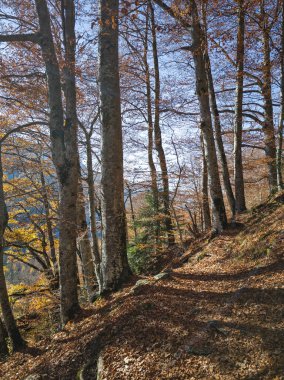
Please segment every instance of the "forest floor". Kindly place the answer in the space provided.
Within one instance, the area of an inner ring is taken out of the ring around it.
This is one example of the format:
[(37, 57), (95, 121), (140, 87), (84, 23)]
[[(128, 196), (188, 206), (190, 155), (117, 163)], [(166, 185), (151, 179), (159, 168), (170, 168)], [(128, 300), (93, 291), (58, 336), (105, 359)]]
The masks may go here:
[(161, 279), (144, 276), (135, 287), (135, 280), (120, 291), (106, 299), (99, 300), (91, 307), (84, 311), (78, 320), (68, 324), (64, 330), (36, 343), (31, 343), (25, 351), (14, 355), (5, 363), (0, 366), (0, 378), (4, 380), (22, 380), (31, 374), (39, 375), (29, 379), (96, 379), (97, 363), (101, 380), (149, 380), (246, 379), (284, 379), (284, 260), (284, 193), (269, 202), (241, 215), (238, 226), (209, 242), (205, 239), (195, 243), (182, 257), (177, 257)]

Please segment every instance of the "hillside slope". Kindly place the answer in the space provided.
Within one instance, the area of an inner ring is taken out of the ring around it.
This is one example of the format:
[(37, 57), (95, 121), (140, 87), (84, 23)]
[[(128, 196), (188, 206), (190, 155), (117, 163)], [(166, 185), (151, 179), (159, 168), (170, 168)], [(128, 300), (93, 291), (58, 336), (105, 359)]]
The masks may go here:
[(186, 262), (159, 278), (143, 278), (134, 288), (131, 282), (126, 288), (105, 300), (100, 300), (74, 323), (68, 324), (64, 330), (54, 335), (52, 339), (43, 340), (22, 353), (17, 353), (0, 367), (0, 378), (4, 380), (24, 379), (31, 374), (38, 374), (33, 379), (95, 379), (98, 364), (100, 380), (138, 380), (173, 379), (177, 380), (204, 379), (284, 379), (284, 264), (283, 260), (284, 246), (284, 192), (270, 201), (241, 216), (235, 229), (229, 230), (209, 243), (205, 240), (195, 243), (189, 251), (175, 262)]

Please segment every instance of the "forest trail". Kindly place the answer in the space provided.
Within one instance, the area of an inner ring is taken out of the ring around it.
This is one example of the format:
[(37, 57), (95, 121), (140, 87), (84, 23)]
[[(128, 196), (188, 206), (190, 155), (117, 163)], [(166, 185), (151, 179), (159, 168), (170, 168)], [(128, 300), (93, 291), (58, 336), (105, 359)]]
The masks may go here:
[(144, 380), (237, 379), (284, 379), (284, 264), (283, 260), (284, 244), (284, 193), (272, 201), (242, 216), (238, 229), (228, 231), (209, 243), (203, 240), (196, 244), (181, 258), (176, 258), (176, 263), (188, 257), (188, 261), (181, 266), (166, 272), (164, 278), (158, 280), (153, 277), (141, 278), (137, 287), (134, 282), (108, 299), (97, 301), (93, 307), (85, 311), (78, 321), (68, 324), (65, 330), (55, 334), (51, 340), (47, 339), (35, 344), (25, 352), (16, 354), (0, 367), (0, 378), (4, 380), (24, 379), (31, 374), (39, 374), (28, 379), (95, 379), (97, 369), (96, 360), (99, 353), (100, 380)]

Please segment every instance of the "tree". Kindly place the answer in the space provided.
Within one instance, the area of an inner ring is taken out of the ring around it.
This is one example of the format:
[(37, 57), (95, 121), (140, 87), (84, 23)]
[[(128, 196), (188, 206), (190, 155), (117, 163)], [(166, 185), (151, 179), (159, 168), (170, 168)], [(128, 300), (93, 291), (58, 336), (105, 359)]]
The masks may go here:
[(170, 195), (169, 186), (168, 171), (166, 159), (164, 150), (162, 142), (162, 136), (160, 126), (160, 81), (159, 62), (157, 46), (156, 29), (155, 17), (154, 8), (150, 0), (149, 1), (151, 19), (152, 42), (153, 54), (154, 68), (155, 82), (155, 86), (154, 90), (155, 98), (154, 127), (155, 145), (158, 154), (161, 170), (163, 187), (162, 196), (164, 208), (165, 222), (166, 229), (168, 236), (168, 242), (169, 246), (173, 245), (175, 241), (175, 237), (174, 237), (170, 211)]
[(241, 212), (246, 210), (243, 173), (242, 152), (242, 135), (243, 113), (243, 97), (244, 75), (244, 46), (245, 24), (245, 19), (244, 4), (243, 0), (238, 0), (238, 23), (237, 46), (237, 53), (236, 62), (237, 66), (236, 83), (236, 97), (235, 110), (234, 133), (234, 166), (235, 188), (236, 211)]
[[(4, 141), (8, 138), (12, 131), (10, 131), (3, 136), (0, 141), (0, 301), (2, 313), (6, 329), (11, 340), (12, 346), (14, 351), (18, 350), (25, 346), (25, 343), (21, 336), (15, 320), (13, 314), (9, 300), (5, 277), (4, 272), (3, 264), (4, 246), (4, 235), (8, 222), (8, 216), (7, 207), (5, 202), (5, 198), (3, 184), (3, 178), (2, 155), (2, 145)], [(15, 128), (13, 132), (18, 131)]]
[(8, 354), (8, 349), (6, 341), (6, 330), (4, 325), (0, 317), (0, 361), (5, 358)]
[(177, 14), (161, 0), (153, 0), (170, 15), (178, 20), (184, 28), (190, 31), (192, 42), (190, 49), (193, 53), (196, 79), (196, 89), (199, 101), (200, 115), (201, 122), (200, 125), (204, 138), (205, 152), (208, 168), (210, 194), (212, 202), (213, 229), (218, 232), (221, 232), (227, 225), (227, 220), (221, 186), (218, 169), (217, 158), (213, 133), (208, 90), (208, 81), (206, 73), (205, 44), (204, 34), (201, 27), (197, 7), (194, 0), (190, 0), (190, 9), (192, 25), (190, 25), (178, 12)]
[(76, 209), (78, 185), (78, 158), (77, 143), (76, 96), (74, 93), (74, 46), (75, 42), (73, 29), (74, 25), (74, 5), (73, 1), (68, 3), (65, 20), (66, 24), (65, 30), (67, 66), (65, 66), (66, 106), (66, 113), (67, 117), (64, 123), (64, 117), (62, 99), (62, 92), (60, 72), (53, 39), (48, 8), (45, 0), (35, 0), (40, 29), (40, 36), (39, 41), (46, 68), (49, 97), (50, 115), (50, 133), (53, 161), (56, 168), (60, 189), (60, 253), (59, 257), (60, 267), (61, 318), (63, 325), (75, 316), (79, 309), (77, 289), (76, 237)]
[(210, 209), (208, 191), (208, 174), (207, 163), (205, 154), (203, 137), (201, 134), (201, 139), (202, 159), (202, 210), (204, 226), (205, 231), (210, 229), (211, 227), (211, 220)]
[[(146, 14), (145, 37), (144, 48), (143, 61), (145, 69), (146, 94), (147, 100), (147, 111), (148, 133), (148, 144), (147, 148), (148, 154), (148, 163), (150, 171), (151, 181), (151, 188), (153, 199), (153, 206), (155, 213), (153, 217), (155, 220), (156, 241), (155, 248), (157, 248), (159, 244), (160, 232), (159, 207), (159, 193), (157, 181), (157, 171), (153, 155), (154, 141), (153, 137), (154, 127), (152, 112), (151, 80), (150, 75), (150, 70), (148, 62), (149, 40), (149, 21), (150, 9), (151, 5), (148, 3)], [(155, 129), (157, 137), (159, 133), (159, 110), (155, 106)], [(161, 147), (161, 140), (155, 139), (161, 154), (159, 157), (164, 158), (163, 150)], [(155, 80), (156, 86), (157, 91), (157, 80)], [(153, 14), (153, 10), (151, 7), (151, 14)], [(157, 63), (157, 59), (155, 59), (156, 65)], [(166, 185), (165, 181), (163, 185)], [(164, 171), (164, 176), (166, 174)], [(165, 196), (162, 197), (165, 199)], [(167, 188), (166, 191), (167, 194)]]
[(103, 230), (102, 243), (102, 267), (103, 279), (102, 292), (110, 291), (116, 289), (128, 278), (130, 271), (127, 260), (126, 247), (126, 224), (124, 202), (123, 160), (121, 114), (118, 57), (118, 0), (100, 0), (100, 8), (99, 55), (99, 80), (102, 133), (101, 169), (102, 173), (101, 183), (102, 189), (101, 201), (102, 209), (102, 226)]
[(93, 258), (91, 243), (89, 237), (89, 232), (87, 223), (86, 212), (85, 208), (86, 206), (84, 191), (80, 172), (80, 179), (78, 185), (79, 187), (78, 192), (77, 207), (77, 211), (78, 239), (78, 247), (80, 254), (83, 266), (83, 270), (84, 280), (89, 300), (91, 300), (94, 293), (94, 291), (97, 281), (96, 282), (95, 268)]
[(263, 76), (261, 89), (264, 101), (264, 120), (263, 129), (264, 135), (265, 151), (268, 163), (270, 193), (274, 193), (277, 189), (276, 153), (276, 148), (274, 128), (273, 103), (272, 99), (271, 76), (270, 40), (270, 32), (272, 24), (269, 20), (269, 16), (265, 9), (265, 0), (261, 0), (260, 5), (260, 27), (262, 32), (263, 48), (263, 59), (262, 72)]
[(282, 0), (281, 4), (282, 22), (281, 36), (280, 57), (281, 82), (280, 85), (280, 112), (279, 116), (278, 137), (277, 161), (277, 180), (278, 190), (284, 189), (283, 188), (282, 163), (283, 143), (284, 120), (284, 1)]
[(97, 234), (96, 219), (96, 215), (97, 209), (96, 204), (95, 187), (94, 189), (95, 183), (93, 169), (93, 164), (92, 143), (91, 141), (94, 130), (94, 126), (99, 116), (99, 113), (97, 113), (94, 118), (88, 131), (84, 124), (80, 122), (80, 126), (84, 133), (85, 139), (86, 156), (87, 164), (87, 176), (86, 180), (88, 187), (88, 194), (90, 213), (91, 236), (92, 242), (92, 254), (94, 262), (95, 270), (97, 281), (98, 287), (98, 291), (101, 292), (103, 282), (102, 278), (101, 261), (101, 257), (99, 249)]
[(231, 184), (227, 160), (223, 142), (222, 137), (222, 132), (219, 112), (216, 97), (213, 78), (212, 73), (210, 59), (208, 50), (207, 31), (207, 14), (204, 3), (202, 3), (202, 14), (204, 31), (205, 55), (206, 69), (208, 85), (208, 89), (209, 95), (211, 112), (213, 117), (215, 134), (215, 139), (221, 163), (222, 173), (224, 186), (233, 219), (235, 214), (235, 200)]

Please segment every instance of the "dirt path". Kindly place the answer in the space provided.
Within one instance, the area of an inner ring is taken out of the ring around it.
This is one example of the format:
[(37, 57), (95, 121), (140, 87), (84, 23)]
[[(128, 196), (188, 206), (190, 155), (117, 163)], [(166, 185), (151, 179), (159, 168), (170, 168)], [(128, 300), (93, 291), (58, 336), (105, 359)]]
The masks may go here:
[[(221, 263), (212, 262), (211, 271), (198, 271), (196, 267), (201, 267), (200, 263), (192, 266), (188, 265), (173, 272), (171, 278), (144, 289), (136, 296), (135, 310), (124, 316), (128, 323), (119, 332), (116, 338), (107, 348), (104, 355), (105, 365), (104, 379), (252, 379), (284, 379), (284, 341), (283, 306), (284, 302), (283, 277), (283, 262), (272, 264), (259, 268), (229, 272), (224, 271)], [(209, 263), (204, 262), (202, 266), (210, 269)]]
[(89, 310), (90, 316), (68, 326), (66, 330), (55, 335), (52, 341), (43, 342), (25, 353), (17, 354), (1, 367), (0, 377), (4, 380), (23, 379), (30, 373), (44, 374), (38, 379), (75, 379), (79, 369), (87, 363), (90, 368), (84, 378), (94, 378), (94, 358), (100, 350), (103, 369), (101, 379), (109, 380), (208, 379), (284, 379), (284, 328), (283, 318), (284, 290), (283, 261), (268, 263), (256, 268), (238, 266), (228, 267), (228, 261), (224, 252), (223, 255), (206, 256), (200, 261), (194, 260), (173, 271), (168, 278), (155, 282), (148, 278), (149, 283), (140, 286), (133, 292), (131, 286), (107, 301), (99, 301), (95, 309)]

